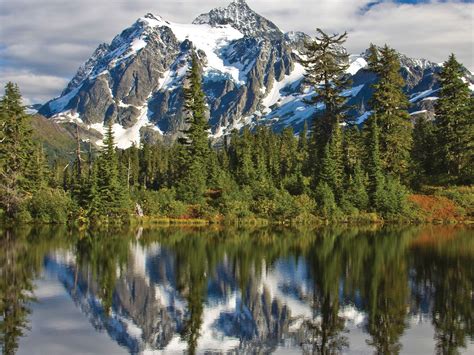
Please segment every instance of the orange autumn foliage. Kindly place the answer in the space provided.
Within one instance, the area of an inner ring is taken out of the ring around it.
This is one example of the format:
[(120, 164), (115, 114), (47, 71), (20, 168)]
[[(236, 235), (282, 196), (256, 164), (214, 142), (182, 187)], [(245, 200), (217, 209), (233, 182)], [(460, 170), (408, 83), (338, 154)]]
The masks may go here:
[(418, 206), (426, 217), (428, 221), (437, 221), (459, 220), (462, 216), (459, 211), (459, 207), (452, 201), (446, 197), (427, 195), (420, 195), (417, 194), (409, 196), (409, 200)]

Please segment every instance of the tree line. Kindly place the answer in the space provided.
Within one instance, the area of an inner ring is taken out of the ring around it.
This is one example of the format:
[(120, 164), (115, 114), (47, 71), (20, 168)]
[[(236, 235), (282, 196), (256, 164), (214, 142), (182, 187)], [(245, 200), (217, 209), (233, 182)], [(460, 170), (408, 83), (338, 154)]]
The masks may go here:
[(307, 43), (304, 59), (300, 60), (306, 71), (305, 82), (314, 89), (314, 94), (308, 102), (313, 105), (324, 104), (325, 110), (319, 110), (297, 136), (289, 126), (279, 134), (264, 126), (233, 131), (216, 148), (209, 139), (206, 98), (202, 88), (202, 68), (198, 52), (191, 52), (189, 70), (183, 85), (184, 108), (186, 128), (175, 143), (169, 145), (159, 142), (152, 144), (145, 142), (139, 147), (133, 146), (125, 150), (116, 150), (111, 121), (105, 134), (103, 146), (97, 154), (82, 152), (78, 134), (77, 156), (65, 166), (57, 161), (50, 165), (40, 144), (33, 142), (30, 128), (17, 84), (8, 83), (0, 103), (0, 204), (3, 216), (25, 220), (38, 219), (48, 222), (62, 222), (72, 218), (78, 220), (120, 220), (129, 217), (138, 204), (145, 214), (170, 217), (239, 218), (263, 217), (272, 219), (309, 221), (314, 218), (343, 219), (349, 216), (379, 216), (387, 219), (410, 215), (412, 208), (407, 199), (408, 193), (425, 185), (473, 184), (474, 178), (474, 100), (467, 83), (463, 81), (464, 68), (453, 55), (445, 62), (439, 75), (439, 98), (435, 103), (435, 119), (420, 115), (413, 119), (408, 112), (410, 103), (403, 90), (405, 83), (400, 73), (399, 54), (387, 45), (383, 47), (369, 46), (368, 69), (376, 75), (367, 118), (362, 124), (349, 115), (347, 100), (342, 94), (349, 88), (348, 55), (342, 50), (348, 34), (329, 35), (318, 29), (316, 37)]

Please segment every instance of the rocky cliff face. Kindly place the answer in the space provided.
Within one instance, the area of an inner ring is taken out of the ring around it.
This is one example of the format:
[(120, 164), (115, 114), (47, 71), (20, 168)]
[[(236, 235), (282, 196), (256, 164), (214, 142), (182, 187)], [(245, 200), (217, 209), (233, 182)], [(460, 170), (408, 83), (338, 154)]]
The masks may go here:
[[(190, 54), (193, 47), (197, 52), (203, 66), (204, 89), (208, 99), (211, 136), (217, 139), (235, 129), (262, 124), (273, 126), (277, 130), (290, 125), (297, 130), (321, 108), (307, 106), (303, 100), (313, 94), (303, 83), (304, 70), (298, 62), (298, 57), (308, 36), (300, 32), (283, 33), (275, 24), (256, 13), (242, 0), (235, 0), (225, 8), (218, 8), (199, 16), (189, 25), (172, 23), (158, 16), (147, 14), (114, 38), (110, 44), (101, 44), (87, 62), (81, 67), (60, 96), (46, 103), (40, 110), (41, 114), (59, 121), (74, 121), (89, 129), (103, 133), (105, 124), (113, 122), (119, 148), (126, 148), (134, 142), (138, 144), (141, 137), (174, 138), (183, 126), (182, 106), (183, 102), (181, 85), (190, 61)], [(436, 73), (440, 70), (438, 65), (425, 60), (415, 60), (402, 56), (402, 73), (407, 80), (406, 90), (413, 102), (412, 113), (431, 109), (437, 91)], [(366, 69), (364, 54), (351, 56), (351, 65), (347, 73), (353, 76), (353, 88), (344, 93), (356, 109), (351, 113), (362, 120), (366, 115), (366, 105), (371, 93), (370, 85), (375, 78)], [(466, 78), (474, 83), (472, 76)]]

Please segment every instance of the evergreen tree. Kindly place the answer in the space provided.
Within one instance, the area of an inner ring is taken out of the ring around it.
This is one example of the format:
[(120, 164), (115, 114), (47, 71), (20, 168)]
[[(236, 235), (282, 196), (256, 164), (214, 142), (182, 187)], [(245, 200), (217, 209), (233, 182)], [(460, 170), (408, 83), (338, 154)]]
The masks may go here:
[(0, 102), (0, 205), (4, 210), (8, 216), (12, 217), (19, 211), (21, 204), (25, 199), (28, 191), (28, 185), (25, 178), (28, 162), (31, 156), (32, 150), (31, 129), (22, 102), (20, 91), (17, 85), (10, 82), (5, 85), (5, 93)]
[[(101, 211), (110, 217), (120, 215), (128, 209), (128, 197), (124, 182), (120, 180), (119, 173), (118, 158), (115, 149), (114, 136), (113, 134), (112, 123), (110, 122), (107, 129), (103, 143), (104, 145), (97, 163), (97, 191), (99, 207), (98, 210)], [(96, 205), (91, 207), (95, 209)]]
[(368, 50), (367, 62), (368, 64), (368, 69), (376, 74), (379, 74), (380, 70), (380, 66), (381, 64), (379, 60), (379, 51), (377, 47), (372, 43), (371, 43)]
[(370, 103), (373, 112), (377, 117), (377, 121), (380, 128), (380, 157), (384, 170), (399, 177), (407, 175), (410, 159), (410, 153), (412, 142), (412, 125), (410, 121), (410, 117), (407, 110), (409, 102), (403, 90), (405, 83), (400, 73), (400, 63), (398, 55), (396, 51), (386, 45), (379, 51), (375, 48), (371, 47), (371, 53), (369, 57), (369, 68), (372, 68), (378, 76), (377, 82), (373, 85), (374, 89), (374, 93)]
[[(246, 126), (243, 130), (242, 137), (235, 140), (236, 169), (236, 179), (239, 184), (244, 185), (250, 185), (255, 179), (255, 171), (252, 159), (252, 136), (250, 131)], [(235, 139), (235, 135), (233, 138)]]
[(306, 176), (310, 175), (309, 163), (308, 161), (309, 155), (308, 132), (308, 124), (306, 119), (304, 122), (303, 128), (299, 135), (298, 146), (298, 163), (300, 166), (301, 173)]
[(369, 203), (369, 196), (367, 192), (366, 185), (366, 178), (363, 170), (361, 166), (360, 160), (357, 160), (354, 168), (354, 172), (349, 178), (349, 182), (346, 197), (352, 205), (360, 210), (367, 210)]
[(333, 135), (328, 143), (327, 143), (322, 156), (321, 165), (321, 169), (319, 172), (318, 181), (324, 181), (332, 190), (337, 199), (341, 198), (343, 194), (343, 173), (342, 152), (341, 131), (340, 127), (336, 127)]
[(27, 186), (28, 191), (34, 192), (43, 188), (47, 186), (48, 182), (49, 167), (47, 161), (42, 144), (38, 144), (33, 147), (33, 151), (29, 161), (27, 164), (25, 174), (25, 186)]
[(453, 53), (445, 63), (439, 76), (440, 86), (439, 98), (435, 106), (436, 114), (435, 125), (436, 123), (437, 158), (438, 172), (445, 175), (450, 182), (473, 182), (474, 178), (469, 170), (474, 164), (474, 119), (471, 94), (467, 83), (462, 80), (463, 72), (463, 67), (456, 59)]
[(306, 43), (305, 48), (306, 59), (301, 61), (306, 70), (305, 81), (314, 88), (315, 94), (309, 102), (315, 105), (322, 102), (325, 106), (324, 111), (313, 120), (311, 164), (314, 170), (314, 177), (313, 186), (317, 185), (321, 176), (318, 171), (322, 166), (326, 147), (329, 143), (333, 146), (330, 150), (332, 158), (336, 160), (335, 172), (336, 176), (335, 189), (340, 187), (340, 175), (343, 170), (342, 159), (342, 142), (340, 126), (344, 118), (346, 109), (345, 104), (347, 99), (340, 94), (349, 86), (349, 79), (345, 72), (348, 67), (348, 55), (342, 47), (347, 38), (347, 33), (328, 35), (318, 28), (316, 39)]
[(435, 155), (433, 147), (435, 147), (435, 143), (434, 126), (433, 122), (423, 115), (417, 118), (414, 125), (413, 136), (413, 147), (411, 152), (412, 170), (412, 182), (415, 187), (419, 187), (423, 183), (431, 181), (433, 176), (435, 173)]
[(380, 130), (377, 120), (377, 115), (372, 115), (368, 120), (368, 145), (367, 143), (368, 151), (367, 165), (368, 179), (368, 190), (371, 203), (376, 208), (378, 200), (383, 192), (384, 178), (380, 156), (379, 142)]
[(202, 201), (205, 192), (207, 188), (208, 177), (207, 170), (211, 150), (208, 137), (208, 133), (209, 127), (206, 115), (206, 107), (205, 96), (202, 87), (202, 80), (200, 63), (197, 54), (193, 51), (191, 65), (187, 75), (187, 81), (183, 89), (184, 97), (185, 101), (184, 106), (188, 128), (183, 131), (184, 136), (180, 138), (179, 142), (187, 148), (183, 152), (184, 171), (183, 177), (178, 190), (183, 198), (190, 202), (197, 202)]

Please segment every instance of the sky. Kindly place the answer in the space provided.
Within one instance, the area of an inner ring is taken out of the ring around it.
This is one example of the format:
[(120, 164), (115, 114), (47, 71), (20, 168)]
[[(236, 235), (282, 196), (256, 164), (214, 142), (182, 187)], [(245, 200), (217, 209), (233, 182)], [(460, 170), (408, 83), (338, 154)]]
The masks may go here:
[[(168, 20), (188, 24), (198, 15), (216, 7), (226, 6), (231, 0), (9, 0), (0, 0), (0, 86), (9, 81), (18, 82), (26, 104), (41, 103), (59, 95), (82, 63), (86, 61), (99, 44), (105, 42), (109, 43), (114, 37), (140, 17), (149, 12), (160, 15)], [(348, 31), (349, 37), (346, 46), (350, 53), (362, 53), (371, 42), (380, 45), (387, 44), (408, 56), (428, 59), (438, 63), (444, 61), (452, 51), (465, 66), (474, 72), (474, 0), (246, 0), (250, 7), (276, 24), (284, 31), (298, 30), (313, 35), (317, 26), (328, 32), (339, 32)]]

